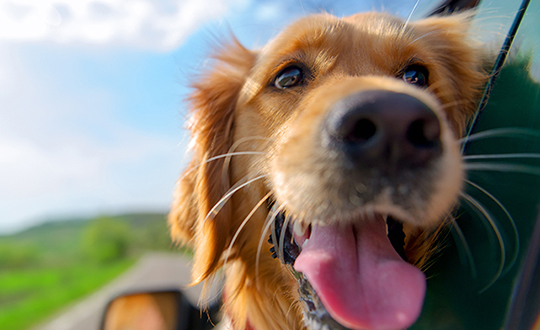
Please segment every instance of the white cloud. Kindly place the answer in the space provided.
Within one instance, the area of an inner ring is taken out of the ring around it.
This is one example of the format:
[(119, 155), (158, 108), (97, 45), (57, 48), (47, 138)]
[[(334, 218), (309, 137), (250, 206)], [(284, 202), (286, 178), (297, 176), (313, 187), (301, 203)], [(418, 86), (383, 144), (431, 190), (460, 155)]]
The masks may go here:
[(112, 212), (155, 209), (165, 211), (170, 204), (175, 181), (179, 174), (182, 162), (183, 146), (178, 146), (175, 141), (129, 130), (119, 124), (115, 128), (121, 141), (103, 146), (89, 138), (76, 138), (62, 131), (62, 135), (66, 142), (59, 148), (43, 149), (33, 141), (22, 138), (8, 140), (1, 135), (0, 154), (0, 231), (19, 229), (27, 226), (35, 221), (42, 221), (49, 217), (65, 217), (71, 215), (78, 217), (104, 212)]
[(15, 41), (49, 41), (61, 43), (119, 44), (158, 50), (170, 50), (175, 48), (201, 24), (208, 20), (223, 16), (231, 7), (244, 5), (244, 0), (163, 0), (159, 1), (149, 0), (0, 0), (0, 40)]
[[(134, 129), (110, 117), (99, 115), (94, 119), (87, 109), (80, 109), (86, 101), (90, 104), (91, 94), (80, 94), (79, 115), (86, 119), (103, 121), (103, 132), (109, 136), (106, 141), (101, 141), (93, 135), (73, 132), (74, 128), (62, 123), (67, 119), (64, 112), (51, 113), (51, 121), (58, 121), (56, 125), (47, 124), (40, 130), (17, 134), (0, 128), (0, 203), (0, 232), (23, 228), (36, 221), (44, 221), (47, 217), (86, 216), (102, 212), (118, 212), (122, 210), (142, 210), (155, 209), (166, 210), (171, 201), (174, 183), (180, 172), (184, 145), (178, 145), (179, 138), (167, 138)], [(51, 100), (41, 99), (35, 101), (35, 108), (64, 107)], [(11, 120), (1, 126), (13, 125), (25, 132), (24, 127)], [(26, 110), (23, 115), (32, 120), (33, 110)], [(5, 119), (4, 113), (0, 113), (0, 119)]]
[[(81, 76), (82, 70), (73, 75), (65, 76), (66, 71), (71, 72), (69, 68), (60, 68), (58, 62), (47, 63), (58, 69), (34, 71), (23, 54), (36, 48), (24, 49), (8, 44), (0, 48), (0, 232), (24, 228), (36, 221), (72, 215), (78, 217), (91, 215), (101, 212), (118, 212), (124, 210), (166, 209), (171, 200), (174, 184), (182, 166), (183, 146), (178, 145), (182, 132), (179, 128), (178, 134), (173, 136), (137, 127), (117, 114), (118, 107), (119, 91), (88, 81), (89, 76)], [(129, 64), (122, 70), (130, 70)], [(152, 109), (157, 112), (168, 109)]]
[(74, 182), (84, 186), (91, 186), (100, 171), (101, 163), (100, 158), (84, 151), (85, 147), (70, 145), (64, 146), (58, 150), (48, 151), (41, 148), (31, 141), (23, 139), (10, 139), (2, 136), (2, 143), (0, 150), (0, 170), (6, 175), (0, 176), (0, 198), (25, 198), (62, 192), (70, 188)]

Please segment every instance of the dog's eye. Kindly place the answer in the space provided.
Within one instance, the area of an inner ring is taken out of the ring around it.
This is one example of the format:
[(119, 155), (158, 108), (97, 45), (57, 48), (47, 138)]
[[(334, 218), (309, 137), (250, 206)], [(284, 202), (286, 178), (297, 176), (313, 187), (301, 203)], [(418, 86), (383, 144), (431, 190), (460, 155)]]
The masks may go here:
[(421, 87), (424, 87), (428, 85), (428, 72), (426, 68), (422, 66), (416, 65), (412, 65), (405, 69), (403, 75), (403, 79), (407, 82), (414, 85)]
[(297, 85), (302, 82), (303, 78), (303, 71), (297, 66), (289, 66), (281, 71), (276, 77), (274, 84), (276, 88), (282, 89), (289, 88)]

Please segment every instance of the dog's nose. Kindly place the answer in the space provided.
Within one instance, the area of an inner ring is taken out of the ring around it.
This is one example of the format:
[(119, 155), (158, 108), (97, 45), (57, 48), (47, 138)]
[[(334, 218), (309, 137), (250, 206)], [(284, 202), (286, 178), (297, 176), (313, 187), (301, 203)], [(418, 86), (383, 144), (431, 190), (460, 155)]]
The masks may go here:
[(440, 140), (441, 128), (439, 120), (435, 113), (425, 104), (418, 99), (407, 94), (380, 90), (358, 92), (337, 102), (332, 106), (327, 115), (323, 135), (333, 148), (337, 148), (356, 164), (371, 166), (380, 166), (394, 168), (421, 166), (442, 153), (442, 145)]

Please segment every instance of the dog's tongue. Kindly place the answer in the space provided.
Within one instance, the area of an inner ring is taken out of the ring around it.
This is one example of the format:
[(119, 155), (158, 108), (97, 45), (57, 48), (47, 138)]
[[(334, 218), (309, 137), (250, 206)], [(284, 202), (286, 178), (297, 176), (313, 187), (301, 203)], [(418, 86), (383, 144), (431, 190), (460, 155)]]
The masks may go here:
[(362, 224), (345, 226), (331, 225), (323, 226), (313, 225), (311, 235), (294, 264), (294, 268), (305, 275), (332, 317), (341, 324), (352, 329), (401, 329), (412, 325), (420, 314), (425, 292), (425, 276), (420, 270), (404, 261), (400, 257), (395, 251), (386, 235), (386, 225), (381, 216), (374, 219), (363, 219)]

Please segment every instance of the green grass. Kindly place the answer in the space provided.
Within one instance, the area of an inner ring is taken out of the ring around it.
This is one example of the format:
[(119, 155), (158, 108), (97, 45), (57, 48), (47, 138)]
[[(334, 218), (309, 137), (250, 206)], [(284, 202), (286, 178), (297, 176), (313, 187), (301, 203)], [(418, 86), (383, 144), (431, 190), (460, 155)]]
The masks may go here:
[[(113, 279), (129, 268), (144, 252), (159, 250), (175, 250), (170, 240), (164, 214), (154, 213), (129, 214), (91, 219), (77, 219), (48, 222), (11, 235), (0, 236), (0, 330), (24, 330), (47, 319), (71, 303), (93, 292)], [(111, 250), (106, 248), (119, 247), (114, 243), (121, 243), (120, 248)]]
[(105, 284), (129, 268), (134, 262), (133, 258), (104, 265), (88, 264), (76, 264), (71, 266), (28, 270), (13, 270), (0, 272), (0, 329), (7, 330), (24, 330), (49, 316), (56, 311), (81, 297), (91, 293)]

